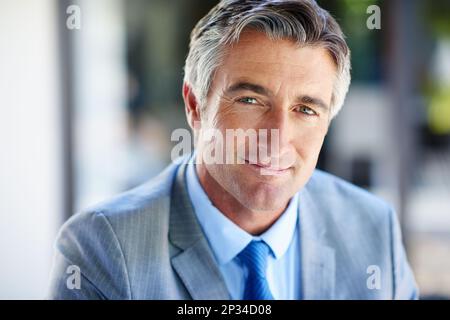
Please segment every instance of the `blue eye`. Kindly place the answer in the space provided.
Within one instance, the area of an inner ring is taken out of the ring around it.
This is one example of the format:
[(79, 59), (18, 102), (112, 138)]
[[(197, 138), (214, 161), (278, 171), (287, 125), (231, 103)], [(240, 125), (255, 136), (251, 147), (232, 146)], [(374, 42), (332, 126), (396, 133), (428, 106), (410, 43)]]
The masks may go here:
[(255, 98), (247, 97), (243, 97), (245, 98), (241, 98), (237, 101), (245, 104), (257, 104), (258, 102)]
[(309, 116), (313, 116), (318, 114), (312, 109), (306, 106), (300, 106), (296, 109), (300, 112), (305, 114)]

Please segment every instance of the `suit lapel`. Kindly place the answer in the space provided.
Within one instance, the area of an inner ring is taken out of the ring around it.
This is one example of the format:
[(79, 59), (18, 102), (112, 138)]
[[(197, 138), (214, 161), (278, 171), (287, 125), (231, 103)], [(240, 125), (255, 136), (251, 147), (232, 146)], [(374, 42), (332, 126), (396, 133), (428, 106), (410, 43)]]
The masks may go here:
[(172, 265), (182, 280), (193, 299), (198, 300), (206, 300), (210, 299), (217, 300), (225, 300), (229, 299), (229, 295), (221, 274), (212, 256), (206, 239), (201, 239), (194, 245), (172, 259)]
[(210, 247), (198, 222), (192, 207), (185, 182), (185, 174), (187, 163), (183, 162), (178, 169), (172, 190), (171, 199), (169, 237), (172, 243), (183, 251), (171, 259), (172, 265), (184, 284), (192, 298), (202, 300), (211, 299), (224, 300), (229, 299), (229, 294)]
[(301, 245), (302, 277), (302, 298), (306, 300), (327, 299), (333, 299), (335, 295), (335, 253), (333, 248), (327, 245), (326, 240), (326, 213), (320, 212), (315, 204), (312, 196), (309, 192), (306, 185), (300, 193), (299, 200), (299, 213)]

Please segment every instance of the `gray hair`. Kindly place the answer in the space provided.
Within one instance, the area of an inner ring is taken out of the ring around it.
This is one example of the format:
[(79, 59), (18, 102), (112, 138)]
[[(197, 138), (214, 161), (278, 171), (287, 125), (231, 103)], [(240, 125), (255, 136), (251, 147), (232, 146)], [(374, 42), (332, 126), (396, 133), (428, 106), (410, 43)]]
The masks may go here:
[(189, 53), (186, 60), (184, 81), (190, 85), (201, 106), (205, 105), (207, 97), (215, 71), (220, 64), (226, 47), (237, 42), (242, 31), (247, 28), (263, 32), (271, 39), (291, 39), (300, 45), (318, 45), (327, 49), (337, 67), (337, 71), (331, 103), (331, 119), (337, 114), (343, 105), (350, 83), (350, 51), (345, 41), (344, 36), (339, 26), (333, 17), (313, 0), (222, 0), (205, 16), (198, 22), (191, 34)]

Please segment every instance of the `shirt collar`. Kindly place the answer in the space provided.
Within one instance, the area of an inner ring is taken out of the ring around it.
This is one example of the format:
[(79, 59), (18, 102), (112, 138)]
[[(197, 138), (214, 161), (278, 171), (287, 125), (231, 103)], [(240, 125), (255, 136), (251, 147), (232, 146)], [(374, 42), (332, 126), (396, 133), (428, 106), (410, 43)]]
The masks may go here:
[(281, 258), (287, 250), (292, 240), (297, 223), (298, 215), (298, 200), (296, 195), (291, 199), (287, 208), (277, 220), (269, 229), (259, 236), (253, 236), (242, 229), (223, 214), (214, 206), (208, 197), (200, 183), (196, 171), (194, 161), (189, 161), (186, 172), (186, 176), (188, 193), (194, 208), (196, 215), (217, 260), (220, 265), (226, 264), (236, 257), (252, 240), (263, 240), (270, 248), (272, 253), (276, 259)]

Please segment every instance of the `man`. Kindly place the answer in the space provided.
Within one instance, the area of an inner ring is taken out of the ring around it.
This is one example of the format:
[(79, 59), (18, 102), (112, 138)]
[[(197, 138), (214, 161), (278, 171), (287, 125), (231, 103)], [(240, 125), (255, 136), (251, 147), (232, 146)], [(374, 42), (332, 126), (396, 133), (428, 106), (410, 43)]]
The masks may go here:
[[(337, 22), (312, 0), (281, 1), (239, 1), (223, 0), (198, 23), (191, 35), (190, 51), (186, 61), (183, 91), (187, 119), (195, 135), (195, 153), (170, 166), (154, 180), (71, 218), (63, 227), (58, 236), (50, 297), (60, 299), (412, 299), (418, 296), (416, 285), (404, 252), (396, 215), (390, 206), (366, 192), (335, 177), (315, 169), (317, 159), (331, 120), (342, 106), (350, 81), (350, 53)], [(256, 143), (250, 134), (240, 140), (236, 134), (224, 143), (218, 135), (256, 131)], [(76, 270), (79, 276), (78, 287), (70, 283), (73, 273), (67, 270)], [(211, 137), (206, 132), (210, 129), (217, 133)]]

